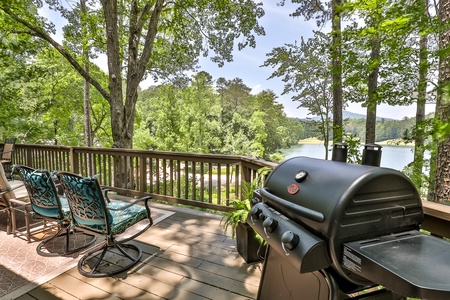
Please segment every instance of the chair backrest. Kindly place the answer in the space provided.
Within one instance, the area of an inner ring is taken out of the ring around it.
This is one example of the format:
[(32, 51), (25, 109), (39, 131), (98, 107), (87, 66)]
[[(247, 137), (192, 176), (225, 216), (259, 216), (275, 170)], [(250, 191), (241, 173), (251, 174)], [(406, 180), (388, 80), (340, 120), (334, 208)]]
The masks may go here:
[(10, 206), (9, 201), (11, 199), (15, 199), (16, 197), (14, 191), (13, 192), (11, 186), (9, 183), (6, 177), (6, 175), (2, 164), (0, 161), (0, 191), (1, 193), (6, 192), (0, 196), (0, 205), (3, 206), (8, 207)]
[(54, 218), (63, 219), (64, 215), (61, 208), (61, 204), (57, 192), (56, 188), (51, 175), (47, 170), (38, 169), (34, 169), (27, 166), (15, 165), (14, 168), (19, 174), (27, 190), (33, 211), (43, 216)]
[(11, 161), (14, 149), (16, 138), (6, 138), (3, 147), (1, 159)]
[(100, 186), (97, 179), (93, 177), (84, 177), (68, 172), (58, 172), (57, 176), (63, 188), (68, 201), (72, 216), (72, 220), (76, 226), (92, 230), (101, 233), (108, 233), (112, 218), (106, 207), (107, 205)]

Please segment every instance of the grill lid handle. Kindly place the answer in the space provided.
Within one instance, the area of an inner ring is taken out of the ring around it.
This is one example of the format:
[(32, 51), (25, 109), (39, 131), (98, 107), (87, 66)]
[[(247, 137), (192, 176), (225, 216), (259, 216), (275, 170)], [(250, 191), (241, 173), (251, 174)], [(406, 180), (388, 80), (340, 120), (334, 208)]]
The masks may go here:
[(324, 215), (320, 212), (301, 206), (297, 204), (294, 204), (281, 198), (276, 196), (269, 192), (267, 188), (263, 188), (259, 191), (261, 191), (261, 195), (271, 202), (272, 202), (300, 216), (319, 222), (323, 222), (325, 219)]

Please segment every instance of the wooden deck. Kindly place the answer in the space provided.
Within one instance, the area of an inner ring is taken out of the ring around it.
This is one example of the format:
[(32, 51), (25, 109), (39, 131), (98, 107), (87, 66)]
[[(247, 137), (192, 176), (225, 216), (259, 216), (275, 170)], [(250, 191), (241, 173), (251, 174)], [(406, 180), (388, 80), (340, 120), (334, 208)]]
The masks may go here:
[(154, 204), (157, 208), (174, 211), (174, 214), (152, 227), (138, 239), (144, 253), (141, 263), (125, 275), (98, 279), (85, 277), (79, 274), (76, 267), (37, 287), (16, 299), (22, 300), (81, 299), (188, 299), (256, 299), (261, 271), (261, 264), (246, 264), (236, 251), (235, 242), (230, 236), (224, 233), (220, 222), (221, 216), (183, 208)]

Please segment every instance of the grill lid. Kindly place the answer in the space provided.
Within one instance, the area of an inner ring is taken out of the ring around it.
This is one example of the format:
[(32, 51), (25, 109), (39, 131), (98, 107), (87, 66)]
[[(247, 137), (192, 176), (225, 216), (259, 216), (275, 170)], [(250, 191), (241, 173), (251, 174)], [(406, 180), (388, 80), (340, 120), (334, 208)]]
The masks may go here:
[(392, 169), (361, 165), (303, 157), (296, 157), (287, 160), (280, 164), (271, 172), (266, 181), (265, 188), (260, 191), (263, 201), (288, 216), (295, 221), (330, 239), (365, 239), (376, 236), (418, 228), (423, 219), (422, 206), (419, 194), (410, 180), (402, 173)]

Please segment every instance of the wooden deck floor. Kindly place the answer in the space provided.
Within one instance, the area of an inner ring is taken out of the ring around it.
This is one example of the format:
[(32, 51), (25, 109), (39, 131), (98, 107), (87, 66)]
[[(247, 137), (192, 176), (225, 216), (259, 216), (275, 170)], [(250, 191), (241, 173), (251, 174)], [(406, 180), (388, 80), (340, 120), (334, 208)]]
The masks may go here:
[(185, 300), (194, 299), (256, 299), (261, 271), (261, 264), (246, 264), (236, 251), (235, 242), (229, 235), (223, 233), (220, 216), (187, 209), (155, 204), (157, 208), (175, 211), (173, 215), (152, 227), (138, 239), (144, 253), (142, 260), (134, 269), (125, 276), (103, 278), (99, 279), (84, 277), (74, 268), (35, 288), (17, 299), (22, 300), (43, 299), (41, 300), (62, 299), (181, 299)]

